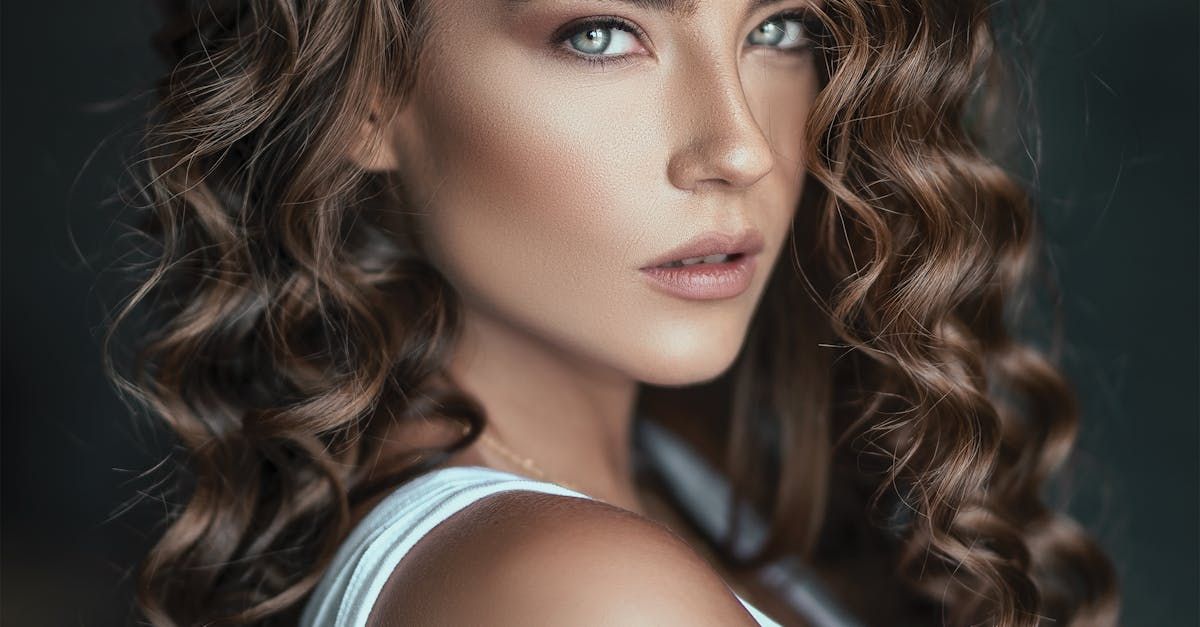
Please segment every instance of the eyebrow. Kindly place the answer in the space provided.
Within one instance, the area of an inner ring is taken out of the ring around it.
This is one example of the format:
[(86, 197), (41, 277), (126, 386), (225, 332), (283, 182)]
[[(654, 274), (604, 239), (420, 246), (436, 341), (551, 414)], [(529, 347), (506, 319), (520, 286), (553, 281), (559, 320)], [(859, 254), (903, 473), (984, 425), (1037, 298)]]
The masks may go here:
[[(699, 0), (603, 0), (615, 4), (625, 4), (644, 9), (670, 13), (678, 17), (693, 17), (699, 7)], [(761, 8), (782, 2), (785, 0), (750, 0), (748, 10), (753, 11)], [(506, 7), (512, 11), (534, 3), (539, 0), (504, 0)]]

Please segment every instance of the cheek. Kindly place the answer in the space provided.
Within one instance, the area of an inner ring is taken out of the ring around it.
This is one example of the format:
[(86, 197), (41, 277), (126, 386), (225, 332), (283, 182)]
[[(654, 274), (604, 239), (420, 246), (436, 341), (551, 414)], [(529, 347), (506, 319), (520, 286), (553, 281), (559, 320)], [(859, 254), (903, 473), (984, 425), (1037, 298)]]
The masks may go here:
[(810, 57), (804, 57), (795, 67), (773, 65), (769, 62), (750, 63), (742, 78), (750, 109), (772, 147), (775, 160), (774, 168), (760, 184), (769, 189), (771, 194), (781, 198), (786, 198), (786, 202), (771, 202), (769, 207), (792, 209), (799, 200), (806, 171), (804, 148), (806, 141), (806, 125), (819, 84), (815, 68)]
[[(799, 67), (782, 69), (765, 64), (758, 66), (752, 65), (743, 78), (749, 105), (759, 125), (772, 147), (775, 160), (773, 171), (756, 184), (762, 187), (764, 202), (756, 203), (753, 219), (762, 229), (768, 240), (763, 261), (770, 261), (772, 272), (792, 272), (787, 239), (796, 210), (803, 194), (807, 170), (805, 147), (807, 140), (806, 126), (819, 85), (816, 71), (809, 57)], [(765, 288), (768, 275), (764, 274), (758, 278), (762, 283), (760, 289)], [(779, 79), (781, 74), (787, 76), (786, 80)]]
[[(629, 95), (599, 88), (571, 90), (561, 83), (540, 84), (538, 74), (528, 72), (528, 63), (488, 62), (485, 71), (472, 71), (476, 65), (458, 59), (442, 64), (457, 74), (441, 73), (438, 84), (423, 86), (415, 103), (423, 147), (405, 161), (425, 160), (433, 165), (425, 183), (429, 202), (421, 220), (430, 255), (465, 297), (478, 307), (505, 309), (510, 317), (525, 316), (524, 325), (585, 326), (591, 335), (617, 323), (608, 312), (615, 298), (634, 280), (645, 245), (639, 246), (654, 216), (644, 190), (656, 189), (649, 164), (662, 162), (661, 147), (643, 139), (663, 135), (649, 128), (656, 122), (643, 118), (630, 127), (628, 111), (639, 106), (622, 99)], [(506, 74), (504, 67), (524, 69)]]

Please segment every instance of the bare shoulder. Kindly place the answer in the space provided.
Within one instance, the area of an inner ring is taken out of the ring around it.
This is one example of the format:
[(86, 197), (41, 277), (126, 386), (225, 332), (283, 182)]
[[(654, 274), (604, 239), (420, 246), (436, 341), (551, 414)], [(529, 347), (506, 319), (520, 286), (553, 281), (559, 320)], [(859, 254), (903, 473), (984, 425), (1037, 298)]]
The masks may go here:
[(554, 624), (591, 625), (758, 625), (723, 581), (691, 547), (663, 525), (633, 513), (596, 501), (525, 491), (511, 491), (484, 498), (438, 525), (418, 542), (390, 576), (371, 613), (371, 625), (378, 627), (413, 624), (474, 624), (507, 625)]

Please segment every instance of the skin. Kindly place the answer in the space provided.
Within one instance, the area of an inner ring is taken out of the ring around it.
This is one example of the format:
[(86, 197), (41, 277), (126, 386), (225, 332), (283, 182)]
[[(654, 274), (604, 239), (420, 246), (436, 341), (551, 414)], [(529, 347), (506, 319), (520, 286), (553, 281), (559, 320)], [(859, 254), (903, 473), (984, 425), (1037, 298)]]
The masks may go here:
[[(718, 378), (737, 357), (771, 272), (776, 270), (804, 184), (804, 124), (819, 87), (813, 55), (755, 29), (784, 10), (803, 10), (809, 0), (782, 0), (752, 9), (750, 0), (698, 0), (692, 12), (678, 14), (615, 0), (427, 0), (430, 27), (412, 94), (398, 106), (376, 103), (376, 113), (347, 155), (360, 166), (400, 180), (426, 253), (462, 296), (465, 328), (448, 369), (455, 381), (485, 407), (490, 434), (544, 470), (546, 477), (599, 499), (550, 501), (535, 492), (503, 492), (475, 502), (429, 532), (392, 573), (372, 613), (373, 625), (508, 623), (754, 625), (711, 560), (668, 509), (637, 487), (632, 473), (630, 432), (640, 385), (688, 386)], [(638, 268), (705, 231), (737, 233), (756, 228), (765, 241), (750, 288), (736, 298), (702, 301), (680, 299), (656, 290)], [(503, 455), (477, 442), (448, 462), (531, 474)], [(446, 441), (434, 425), (396, 425), (389, 438), (398, 457), (412, 445)], [(584, 18), (619, 16), (636, 27), (585, 25)], [(790, 609), (759, 604), (777, 619), (804, 624)], [(596, 27), (610, 39), (593, 43), (585, 36)], [(775, 22), (796, 36), (802, 22)], [(370, 500), (355, 511), (356, 520), (378, 502)], [(606, 66), (589, 64), (587, 56), (609, 60)], [(513, 577), (491, 577), (498, 567)]]
[[(753, 38), (756, 27), (783, 10), (806, 8), (807, 0), (784, 0), (751, 10), (749, 0), (700, 1), (689, 15), (608, 0), (531, 0), (513, 8), (507, 0), (429, 0), (431, 27), (411, 98), (364, 127), (363, 142), (349, 156), (365, 169), (397, 176), (418, 213), (419, 235), (430, 257), (462, 296), (466, 316), (462, 339), (449, 368), (456, 381), (486, 407), (490, 432), (519, 455), (532, 458), (547, 476), (632, 513), (651, 516), (632, 478), (630, 434), (639, 385), (684, 386), (709, 381), (729, 369), (739, 352), (769, 276), (777, 266), (804, 182), (804, 123), (819, 86), (812, 54), (774, 48), (768, 34)], [(638, 268), (704, 231), (738, 232), (754, 228), (766, 242), (749, 290), (734, 298), (710, 301), (685, 300), (655, 290)], [(613, 28), (607, 49), (588, 48), (581, 19), (605, 15), (621, 17), (646, 33)], [(521, 474), (530, 473), (478, 442), (450, 463), (489, 466)], [(398, 429), (393, 439), (408, 445), (421, 436)], [(588, 54), (612, 60), (605, 68), (587, 63)], [(551, 42), (561, 26), (578, 25)]]

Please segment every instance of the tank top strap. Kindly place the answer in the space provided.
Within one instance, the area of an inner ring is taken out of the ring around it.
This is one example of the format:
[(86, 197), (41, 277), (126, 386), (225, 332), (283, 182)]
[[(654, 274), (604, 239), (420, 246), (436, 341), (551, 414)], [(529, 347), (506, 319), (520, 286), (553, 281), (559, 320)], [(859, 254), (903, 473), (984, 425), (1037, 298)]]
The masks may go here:
[[(588, 495), (554, 483), (536, 480), (493, 468), (480, 466), (452, 466), (432, 470), (409, 481), (391, 492), (372, 508), (344, 540), (303, 609), (300, 621), (301, 627), (365, 627), (372, 608), (386, 582), (400, 561), (422, 537), (440, 523), (480, 499), (500, 492), (522, 490), (589, 499)], [(735, 593), (736, 597), (762, 626), (777, 627), (777, 623)]]
[(591, 499), (587, 495), (553, 483), (531, 479), (501, 470), (480, 466), (451, 466), (428, 471), (397, 488), (377, 503), (353, 529), (341, 545), (302, 613), (301, 622), (303, 626), (365, 627), (370, 612), (384, 585), (399, 562), (422, 537), (440, 523), (479, 499), (505, 491), (522, 490)]

